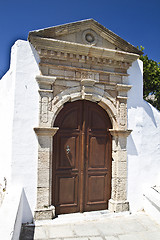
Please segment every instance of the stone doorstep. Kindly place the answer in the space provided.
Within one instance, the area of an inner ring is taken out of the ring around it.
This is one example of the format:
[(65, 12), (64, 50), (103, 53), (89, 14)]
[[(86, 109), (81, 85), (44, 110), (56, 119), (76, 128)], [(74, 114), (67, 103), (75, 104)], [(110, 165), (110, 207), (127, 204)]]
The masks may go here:
[(100, 211), (95, 211), (80, 213), (74, 213), (66, 214), (62, 214), (55, 218), (51, 220), (37, 220), (32, 224), (27, 224), (27, 226), (33, 226), (38, 227), (36, 226), (51, 225), (61, 225), (68, 224), (68, 222), (73, 223), (80, 223), (88, 221), (94, 221), (99, 220), (105, 218), (114, 218), (122, 216), (126, 216), (130, 215), (130, 213), (129, 211), (116, 213), (111, 212), (108, 210), (104, 210)]

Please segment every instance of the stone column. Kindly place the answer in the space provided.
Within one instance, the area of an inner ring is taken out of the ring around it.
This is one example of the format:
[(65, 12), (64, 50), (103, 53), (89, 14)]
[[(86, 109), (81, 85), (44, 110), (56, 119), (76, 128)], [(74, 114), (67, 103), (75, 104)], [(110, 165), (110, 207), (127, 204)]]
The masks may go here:
[(52, 158), (51, 160), (52, 152), (52, 140), (53, 136), (57, 133), (58, 128), (48, 128), (36, 127), (38, 128), (34, 128), (36, 134), (37, 134), (39, 146), (38, 147), (38, 169), (37, 174), (38, 172), (37, 187), (37, 208), (35, 211), (35, 218), (36, 220), (47, 219), (53, 219), (55, 215), (55, 207), (51, 205), (51, 201), (52, 173)]
[(126, 148), (127, 138), (131, 132), (133, 130), (118, 130), (110, 129), (110, 132), (112, 136), (112, 187), (112, 193), (111, 198), (109, 201), (109, 210), (113, 212), (117, 212), (128, 211), (129, 209), (129, 202), (127, 202), (127, 153)]

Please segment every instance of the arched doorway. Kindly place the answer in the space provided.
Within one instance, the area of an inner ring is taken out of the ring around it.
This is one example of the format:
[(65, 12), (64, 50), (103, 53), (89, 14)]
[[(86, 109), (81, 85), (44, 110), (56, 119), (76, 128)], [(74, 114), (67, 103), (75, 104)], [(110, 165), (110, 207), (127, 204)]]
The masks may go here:
[(111, 197), (111, 167), (112, 159), (111, 154), (112, 150), (111, 141), (111, 136), (109, 131), (112, 127), (108, 114), (99, 106), (95, 103), (84, 100), (81, 100), (70, 103), (66, 103), (58, 115), (53, 126), (60, 127), (53, 139), (53, 173), (52, 196), (52, 203), (56, 209), (56, 214), (89, 211), (107, 209), (108, 207), (108, 201)]

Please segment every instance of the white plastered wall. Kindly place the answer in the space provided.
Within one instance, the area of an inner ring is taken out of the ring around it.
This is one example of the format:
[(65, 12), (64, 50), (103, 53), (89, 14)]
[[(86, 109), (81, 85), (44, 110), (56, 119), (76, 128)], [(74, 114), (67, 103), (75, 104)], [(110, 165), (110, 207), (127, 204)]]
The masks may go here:
[(143, 209), (143, 194), (146, 188), (159, 184), (160, 180), (160, 112), (143, 100), (143, 65), (141, 61), (137, 59), (132, 65), (128, 72), (130, 74), (129, 79), (129, 83), (132, 87), (128, 94), (128, 129), (134, 130), (128, 138), (127, 146), (128, 160), (128, 200), (130, 204), (130, 208), (132, 212), (137, 211)]
[[(33, 128), (38, 126), (39, 108), (39, 98), (38, 87), (34, 76), (39, 75), (39, 70), (38, 65), (39, 59), (36, 53), (29, 43), (25, 41), (17, 41), (12, 49), (11, 60), (11, 65), (10, 69), (0, 82), (0, 146), (4, 146), (0, 148), (0, 182), (6, 176), (8, 183), (12, 183), (12, 186), (17, 185), (24, 188), (24, 209), (23, 222), (31, 221), (32, 215), (34, 212), (36, 204), (37, 186), (37, 171), (38, 149), (38, 142), (35, 134)], [(129, 84), (133, 86), (128, 95), (128, 128), (133, 130), (132, 134), (128, 137), (127, 149), (128, 155), (128, 200), (130, 204), (131, 211), (137, 211), (144, 207), (142, 201), (145, 188), (158, 184), (160, 180), (159, 168), (160, 164), (160, 112), (147, 103), (143, 99), (143, 89), (142, 62), (137, 60), (128, 71), (129, 75)]]
[(11, 64), (11, 68), (10, 69), (0, 81), (0, 147), (0, 185), (1, 183), (4, 188), (4, 178), (6, 178), (8, 184), (9, 181), (10, 183), (11, 173), (11, 168), (12, 148), (12, 140), (11, 142), (12, 136), (13, 117), (14, 107), (14, 97), (15, 79), (13, 73), (13, 64)]
[(35, 209), (36, 203), (37, 175), (38, 145), (37, 138), (33, 129), (38, 125), (39, 109), (39, 103), (38, 86), (35, 77), (39, 73), (38, 62), (39, 64), (39, 59), (35, 51), (28, 41), (18, 40), (12, 48), (11, 57), (11, 65), (10, 69), (0, 82), (0, 92), (2, 93), (0, 97), (0, 107), (1, 111), (0, 126), (1, 130), (0, 141), (2, 148), (0, 148), (0, 175), (7, 178), (8, 185), (12, 186), (12, 191), (14, 191), (14, 186), (19, 186), (24, 188), (24, 213), (23, 222), (31, 221)]

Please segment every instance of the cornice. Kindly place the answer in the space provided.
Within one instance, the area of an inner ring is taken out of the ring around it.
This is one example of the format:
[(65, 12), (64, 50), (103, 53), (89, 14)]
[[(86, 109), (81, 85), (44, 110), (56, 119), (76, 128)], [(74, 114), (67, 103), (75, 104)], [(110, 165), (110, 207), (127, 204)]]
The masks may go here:
[[(56, 51), (62, 53), (67, 56), (67, 54), (70, 54), (81, 55), (83, 61), (83, 56), (88, 57), (102, 58), (103, 59), (114, 60), (127, 63), (131, 63), (140, 57), (139, 56), (138, 54), (137, 54), (126, 52), (115, 50), (104, 48), (97, 47), (95, 46), (82, 44), (53, 39), (49, 39), (35, 36), (30, 36), (30, 41), (37, 50), (41, 50), (44, 49), (45, 50)], [(46, 55), (44, 51), (44, 53), (41, 51), (40, 53), (41, 57)]]

